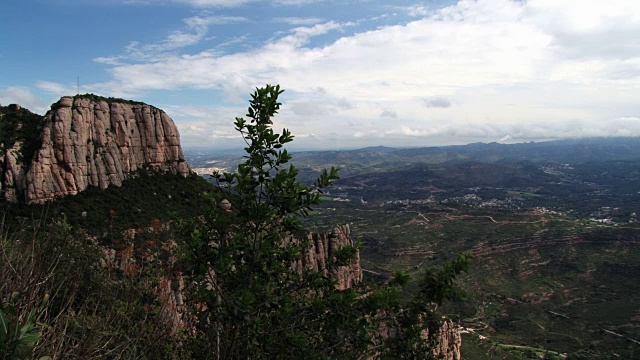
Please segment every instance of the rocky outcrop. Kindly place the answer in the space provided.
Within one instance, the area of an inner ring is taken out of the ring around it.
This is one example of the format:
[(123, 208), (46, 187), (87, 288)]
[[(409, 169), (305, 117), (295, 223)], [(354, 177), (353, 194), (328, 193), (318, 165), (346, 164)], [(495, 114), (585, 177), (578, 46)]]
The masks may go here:
[[(307, 233), (308, 246), (302, 258), (293, 264), (293, 269), (299, 272), (306, 268), (324, 272), (337, 280), (336, 288), (343, 290), (350, 288), (362, 280), (359, 253), (351, 260), (349, 265), (340, 266), (330, 272), (326, 266), (336, 254), (337, 249), (354, 244), (350, 236), (350, 227), (345, 224), (334, 228), (330, 233)], [(129, 229), (122, 234), (125, 241), (128, 245), (119, 250), (108, 248), (103, 249), (102, 267), (112, 269), (116, 269), (126, 275), (134, 275), (142, 269), (142, 262), (152, 263), (158, 259), (161, 252), (169, 255), (165, 257), (170, 260), (165, 264), (168, 268), (172, 266), (175, 259), (172, 253), (176, 245), (171, 241), (161, 244), (150, 242), (156, 247), (152, 250), (148, 248), (149, 242), (140, 245), (146, 248), (135, 248), (136, 237), (151, 234), (158, 236), (163, 231), (169, 230), (168, 224), (163, 225), (158, 223), (155, 227), (144, 229)], [(187, 300), (185, 292), (185, 277), (179, 274), (174, 274), (170, 276), (161, 275), (156, 289), (160, 301), (162, 316), (167, 322), (172, 332), (185, 329), (185, 319), (188, 315)]]
[(432, 351), (437, 359), (450, 360), (458, 360), (462, 359), (461, 354), (461, 334), (458, 326), (449, 320), (442, 323), (437, 335), (438, 342), (436, 348)]
[(34, 154), (30, 164), (21, 164), (15, 154), (8, 150), (5, 154), (6, 171), (3, 186), (4, 198), (9, 201), (43, 202), (56, 197), (76, 194), (90, 186), (97, 186), (104, 189), (110, 185), (119, 185), (138, 170), (148, 166), (160, 171), (169, 171), (186, 176), (190, 172), (180, 145), (180, 136), (174, 123), (164, 111), (146, 104), (87, 96), (62, 97), (45, 116), (42, 132), (40, 136), (41, 146)]
[[(302, 259), (295, 262), (293, 266), (296, 271), (300, 272), (305, 268), (311, 268), (318, 271), (323, 271), (325, 275), (329, 275), (329, 271), (327, 268), (327, 263), (336, 256), (336, 252), (342, 247), (354, 245), (353, 241), (350, 236), (350, 230), (349, 225), (345, 224), (334, 228), (330, 233), (308, 233), (307, 238), (309, 242), (309, 247), (304, 253)], [(336, 287), (340, 290), (344, 290), (350, 288), (362, 280), (362, 272), (360, 262), (359, 252), (352, 258), (349, 265), (340, 266), (331, 271), (331, 275), (337, 282)]]
[[(300, 272), (304, 269), (312, 269), (324, 272), (337, 280), (336, 287), (341, 290), (347, 289), (362, 281), (362, 271), (358, 252), (349, 264), (329, 271), (327, 265), (336, 254), (337, 250), (345, 246), (354, 245), (348, 224), (335, 227), (330, 233), (306, 233), (309, 247), (302, 253), (302, 258), (293, 264), (293, 269)], [(123, 234), (125, 241), (128, 245), (117, 251), (113, 249), (104, 249), (104, 257), (102, 265), (107, 268), (116, 269), (127, 275), (135, 276), (142, 268), (141, 262), (151, 263), (157, 260), (160, 252), (168, 253), (166, 266), (170, 267), (175, 260), (172, 254), (172, 249), (176, 246), (173, 241), (155, 244), (156, 248), (152, 251), (148, 248), (138, 249), (133, 245), (137, 236), (152, 233), (158, 234), (169, 229), (168, 224), (163, 225), (159, 224), (149, 229), (130, 229)], [(193, 319), (189, 309), (190, 304), (187, 298), (186, 289), (186, 279), (182, 274), (169, 272), (173, 275), (163, 275), (159, 278), (156, 289), (159, 302), (161, 306), (160, 311), (171, 332), (180, 331), (189, 328), (189, 324)], [(439, 359), (452, 360), (460, 360), (461, 336), (458, 325), (450, 321), (444, 321), (437, 332), (437, 345), (433, 350), (434, 356)], [(379, 334), (383, 337), (394, 336), (398, 330), (394, 325), (382, 327)], [(424, 332), (422, 335), (426, 342), (430, 333)], [(142, 246), (147, 247), (151, 244), (147, 241)]]
[[(445, 360), (461, 360), (461, 345), (462, 341), (460, 327), (454, 322), (443, 317), (440, 327), (436, 330), (435, 337), (437, 342), (434, 348), (430, 349), (434, 358)], [(402, 329), (396, 318), (390, 316), (385, 312), (381, 312), (380, 317), (388, 319), (379, 324), (379, 330), (376, 335), (380, 338), (374, 338), (374, 344), (379, 344), (381, 340), (384, 340), (398, 336)], [(430, 341), (430, 334), (429, 329), (425, 329), (420, 332), (420, 337), (426, 343)], [(372, 356), (368, 358), (372, 360), (380, 357), (380, 353), (376, 353)], [(433, 358), (427, 356), (424, 358)]]

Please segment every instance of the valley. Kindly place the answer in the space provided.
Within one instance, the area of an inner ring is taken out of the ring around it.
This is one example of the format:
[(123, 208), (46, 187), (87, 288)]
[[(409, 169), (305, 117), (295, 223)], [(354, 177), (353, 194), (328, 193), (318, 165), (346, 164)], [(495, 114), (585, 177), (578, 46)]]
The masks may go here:
[[(301, 177), (309, 181), (320, 167), (333, 165), (341, 167), (341, 179), (324, 194), (324, 201), (307, 220), (307, 224), (317, 230), (327, 229), (337, 223), (348, 223), (355, 238), (361, 242), (361, 262), (366, 281), (383, 281), (395, 270), (402, 269), (416, 275), (424, 268), (444, 263), (459, 253), (473, 254), (471, 271), (458, 282), (467, 295), (467, 301), (445, 305), (442, 310), (447, 316), (459, 321), (464, 330), (462, 354), (464, 359), (484, 359), (569, 358), (573, 359), (640, 358), (640, 298), (637, 279), (640, 274), (640, 224), (636, 215), (640, 210), (640, 160), (627, 151), (616, 153), (616, 149), (637, 147), (636, 139), (597, 140), (584, 143), (564, 142), (506, 145), (474, 145), (433, 149), (407, 149), (371, 148), (359, 150), (294, 154), (294, 162), (301, 170)], [(216, 160), (218, 165), (233, 167), (234, 157)]]

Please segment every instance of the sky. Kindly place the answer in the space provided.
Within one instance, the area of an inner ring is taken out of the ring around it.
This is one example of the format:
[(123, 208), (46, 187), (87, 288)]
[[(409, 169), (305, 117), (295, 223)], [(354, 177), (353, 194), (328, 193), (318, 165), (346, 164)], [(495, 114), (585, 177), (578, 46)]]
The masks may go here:
[(283, 108), (274, 120), (276, 129), (287, 128), (295, 135), (293, 149), (336, 149), (375, 146), (430, 146), (479, 142), (518, 142), (587, 137), (640, 136), (640, 0), (429, 0), (425, 1), (389, 0), (5, 0), (0, 5), (0, 105), (16, 103), (43, 115), (60, 96), (76, 95), (78, 78), (81, 92), (143, 101), (166, 111), (178, 125), (184, 148), (232, 148), (243, 143), (232, 127), (235, 116), (245, 116), (250, 92), (266, 84), (281, 84)]

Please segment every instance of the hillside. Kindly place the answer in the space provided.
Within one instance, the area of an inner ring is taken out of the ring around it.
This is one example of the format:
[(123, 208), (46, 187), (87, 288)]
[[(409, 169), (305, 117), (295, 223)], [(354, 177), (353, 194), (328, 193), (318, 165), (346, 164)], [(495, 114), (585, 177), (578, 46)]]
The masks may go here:
[[(300, 354), (317, 353), (312, 358), (365, 355), (380, 356), (387, 353), (432, 354), (449, 359), (459, 358), (460, 336), (458, 327), (435, 313), (436, 306), (452, 295), (427, 295), (425, 304), (398, 296), (398, 289), (407, 283), (363, 285), (359, 251), (347, 225), (333, 226), (331, 231), (310, 233), (298, 222), (318, 200), (319, 192), (298, 182), (296, 171), (272, 166), (289, 161), (286, 152), (266, 151), (265, 135), (280, 148), (290, 135), (274, 135), (267, 126), (246, 125), (254, 153), (250, 160), (264, 163), (238, 166), (238, 175), (223, 175), (230, 187), (215, 187), (190, 171), (183, 157), (175, 124), (161, 110), (137, 102), (86, 96), (64, 97), (42, 118), (14, 106), (2, 108), (8, 130), (1, 135), (14, 145), (4, 151), (2, 222), (0, 277), (0, 357), (14, 360), (32, 357), (129, 359), (138, 358), (209, 359), (217, 352), (229, 354), (244, 352), (254, 358), (300, 358)], [(451, 261), (452, 269), (430, 270), (442, 280), (434, 280), (446, 293), (451, 286), (451, 279), (467, 268), (466, 256)], [(236, 329), (248, 330), (251, 337), (238, 345)], [(321, 176), (321, 187), (328, 186), (335, 175), (334, 170)], [(24, 121), (40, 132), (38, 137), (23, 133)], [(22, 155), (26, 147), (34, 150), (30, 160)], [(230, 349), (210, 347), (217, 341)], [(431, 280), (417, 280), (424, 289)], [(384, 346), (371, 347), (372, 340)], [(265, 330), (276, 335), (265, 338)], [(290, 327), (291, 322), (306, 325)]]
[[(463, 358), (486, 359), (496, 356), (510, 359), (567, 357), (581, 359), (633, 357), (640, 335), (637, 315), (640, 311), (635, 279), (638, 273), (640, 178), (639, 140), (632, 138), (592, 139), (520, 144), (472, 144), (465, 146), (407, 149), (378, 147), (346, 151), (307, 152), (294, 154), (294, 163), (302, 169), (300, 177), (308, 184), (319, 169), (332, 165), (340, 166), (342, 178), (324, 193), (324, 202), (305, 223), (318, 231), (336, 230), (335, 223), (348, 223), (345, 243), (351, 242), (350, 233), (362, 242), (358, 263), (342, 277), (349, 279), (364, 275), (368, 285), (389, 280), (394, 272), (402, 269), (418, 278), (425, 268), (446, 263), (459, 252), (474, 255), (472, 271), (457, 282), (469, 295), (466, 302), (445, 304), (443, 311), (464, 326)], [(171, 258), (172, 240), (186, 235), (180, 225), (214, 212), (215, 188), (204, 178), (188, 173), (174, 126), (161, 110), (137, 102), (82, 96), (56, 103), (44, 118), (15, 106), (2, 107), (1, 136), (12, 147), (3, 150), (3, 185), (22, 171), (26, 183), (33, 168), (53, 170), (36, 172), (64, 180), (57, 189), (45, 186), (33, 193), (48, 194), (2, 203), (6, 233), (21, 233), (37, 218), (63, 219), (106, 252), (118, 279), (133, 269), (148, 268), (164, 274), (172, 268), (158, 265)], [(177, 279), (162, 275), (160, 279), (170, 284), (167, 295), (173, 310), (174, 327), (182, 324), (185, 313), (179, 306), (185, 295)], [(239, 161), (235, 154), (223, 157), (200, 155), (194, 162), (194, 169), (233, 168)], [(152, 288), (144, 287), (153, 279), (141, 275), (138, 292), (147, 294), (140, 307), (156, 306)], [(321, 248), (328, 248), (330, 233), (309, 237), (325, 243)], [(321, 254), (322, 264), (334, 255), (316, 249), (311, 252)], [(5, 198), (11, 201), (10, 192), (20, 187), (5, 186)], [(405, 288), (405, 297), (417, 289)]]
[[(445, 313), (461, 320), (467, 332), (463, 337), (462, 358), (481, 359), (500, 358), (515, 359), (567, 357), (575, 359), (633, 358), (638, 351), (640, 300), (637, 295), (638, 253), (640, 249), (640, 161), (633, 152), (615, 151), (631, 148), (636, 139), (589, 139), (545, 144), (545, 157), (533, 144), (507, 145), (474, 144), (464, 147), (443, 148), (448, 153), (469, 153), (471, 159), (458, 159), (441, 162), (418, 156), (416, 161), (383, 162), (375, 159), (398, 151), (422, 154), (436, 150), (363, 149), (358, 156), (374, 151), (372, 157), (352, 166), (344, 160), (354, 154), (344, 151), (344, 158), (323, 160), (346, 165), (346, 173), (326, 195), (326, 201), (308, 222), (320, 229), (336, 219), (349, 223), (362, 242), (362, 269), (369, 278), (385, 278), (398, 269), (417, 273), (424, 267), (445, 261), (458, 252), (473, 253), (472, 270), (461, 282), (468, 295), (468, 301), (446, 305)], [(308, 153), (310, 168), (327, 153)], [(496, 156), (495, 148), (505, 149)]]

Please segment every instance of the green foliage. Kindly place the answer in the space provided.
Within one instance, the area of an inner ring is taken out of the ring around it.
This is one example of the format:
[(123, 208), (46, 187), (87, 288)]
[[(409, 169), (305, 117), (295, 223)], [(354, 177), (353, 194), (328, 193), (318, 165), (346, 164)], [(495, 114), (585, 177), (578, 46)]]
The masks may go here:
[(86, 233), (74, 230), (63, 220), (26, 220), (19, 228), (8, 231), (3, 229), (4, 236), (0, 240), (0, 294), (2, 315), (0, 321), (0, 359), (42, 358), (48, 356), (59, 359), (73, 359), (188, 358), (179, 347), (176, 339), (170, 335), (155, 290), (160, 271), (151, 264), (146, 264), (145, 273), (127, 273), (106, 265), (104, 260), (103, 249), (87, 239)]
[(144, 228), (151, 226), (155, 218), (164, 224), (177, 219), (192, 218), (203, 212), (205, 201), (200, 194), (213, 191), (213, 187), (204, 179), (194, 174), (187, 177), (169, 173), (162, 174), (149, 169), (141, 169), (133, 177), (124, 181), (122, 186), (110, 186), (104, 190), (96, 186), (90, 187), (74, 196), (68, 196), (43, 205), (18, 203), (14, 204), (0, 202), (0, 208), (6, 213), (8, 218), (30, 218), (34, 214), (47, 213), (54, 217), (63, 216), (70, 225), (79, 226), (90, 235), (95, 236), (105, 245), (117, 240), (125, 230)]
[[(280, 103), (276, 100), (282, 92), (278, 86), (268, 86), (253, 93), (247, 115), (250, 120), (236, 118), (235, 126), (247, 143), (245, 162), (239, 165), (236, 173), (213, 174), (219, 185), (219, 191), (212, 196), (216, 204), (226, 199), (231, 205), (230, 213), (214, 208), (203, 223), (194, 223), (189, 236), (188, 268), (197, 284), (203, 284), (195, 290), (196, 301), (206, 304), (207, 311), (197, 313), (200, 333), (199, 346), (208, 348), (200, 353), (223, 358), (294, 358), (303, 356), (317, 358), (324, 355), (352, 353), (363, 350), (354, 345), (354, 337), (362, 336), (362, 332), (355, 330), (339, 341), (336, 337), (345, 333), (345, 327), (353, 328), (364, 320), (343, 311), (355, 301), (355, 292), (335, 290), (335, 280), (321, 272), (305, 268), (299, 274), (291, 266), (311, 244), (293, 239), (307, 239), (301, 231), (299, 219), (307, 215), (312, 206), (320, 202), (321, 189), (337, 178), (336, 170), (324, 171), (313, 187), (305, 186), (296, 180), (297, 170), (294, 166), (286, 166), (291, 157), (283, 146), (294, 138), (286, 129), (279, 135), (271, 129), (271, 117), (279, 111)], [(354, 250), (343, 249), (342, 255), (327, 266), (329, 272), (354, 254)]]
[(120, 98), (110, 97), (106, 97), (98, 95), (91, 93), (88, 93), (84, 94), (79, 94), (74, 96), (74, 98), (89, 99), (93, 101), (105, 101), (110, 104), (115, 102), (119, 103), (123, 103), (133, 105), (143, 105), (144, 103), (142, 102), (131, 100), (124, 99)]
[[(247, 113), (248, 120), (236, 118), (235, 127), (242, 135), (246, 143), (244, 160), (234, 173), (213, 174), (219, 189), (210, 196), (213, 205), (203, 219), (190, 221), (184, 232), (184, 269), (190, 276), (193, 284), (192, 297), (199, 310), (195, 312), (197, 335), (192, 341), (193, 353), (203, 358), (304, 359), (381, 357), (386, 358), (424, 358), (430, 356), (438, 323), (432, 314), (436, 304), (455, 297), (453, 279), (468, 265), (468, 258), (463, 256), (439, 271), (430, 270), (419, 283), (421, 293), (410, 302), (401, 302), (400, 287), (408, 283), (408, 274), (399, 274), (389, 286), (381, 285), (368, 288), (336, 289), (336, 282), (331, 275), (338, 267), (348, 263), (357, 253), (357, 247), (346, 246), (322, 269), (302, 268), (297, 271), (292, 265), (312, 249), (300, 221), (320, 202), (322, 189), (338, 178), (336, 169), (325, 170), (312, 186), (306, 186), (297, 180), (299, 174), (296, 167), (288, 164), (292, 156), (282, 147), (294, 138), (285, 128), (280, 135), (272, 130), (272, 118), (280, 108), (278, 97), (282, 92), (279, 86), (267, 86), (253, 93)], [(389, 337), (378, 331), (383, 324), (393, 327), (398, 335)], [(422, 334), (424, 329), (430, 329), (431, 341), (424, 341)]]
[(30, 309), (25, 317), (21, 318), (14, 303), (21, 293), (15, 292), (6, 299), (0, 299), (0, 358), (9, 360), (16, 359), (26, 359), (30, 358), (31, 353), (37, 342), (41, 340), (41, 336), (36, 326), (35, 320), (37, 312), (42, 312), (45, 308), (48, 297), (46, 295), (38, 309)]
[(440, 306), (444, 300), (455, 300), (460, 299), (465, 295), (454, 285), (454, 280), (458, 274), (468, 271), (469, 265), (470, 255), (466, 254), (458, 254), (454, 260), (445, 264), (442, 268), (438, 270), (427, 268), (424, 272), (420, 290), (420, 297), (424, 299), (435, 303)]
[[(21, 146), (19, 150), (22, 163), (28, 167), (37, 149), (41, 146), (40, 136), (43, 126), (43, 117), (37, 114), (31, 113), (29, 110), (13, 105), (7, 106), (0, 106), (0, 154), (4, 155), (7, 149), (11, 148), (17, 141), (21, 142)], [(6, 169), (1, 169), (0, 176), (3, 177)]]

